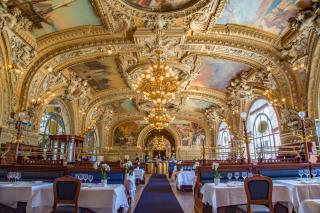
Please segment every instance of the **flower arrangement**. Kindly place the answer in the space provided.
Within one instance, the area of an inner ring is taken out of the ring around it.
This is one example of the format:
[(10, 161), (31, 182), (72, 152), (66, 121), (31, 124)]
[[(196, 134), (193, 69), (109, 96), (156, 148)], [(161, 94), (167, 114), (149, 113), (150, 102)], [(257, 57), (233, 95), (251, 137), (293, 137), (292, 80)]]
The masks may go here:
[(196, 169), (199, 165), (200, 167), (200, 163), (197, 161), (196, 161), (193, 166), (193, 169)]
[(219, 163), (213, 162), (212, 165), (212, 169), (214, 172), (214, 178), (216, 179), (220, 179), (221, 177), (220, 173), (218, 171)]
[(101, 171), (101, 179), (103, 180), (107, 180), (107, 172), (110, 172), (111, 170), (110, 166), (107, 164), (105, 163), (100, 165)]
[(133, 170), (133, 163), (131, 161), (127, 161), (127, 162), (123, 164), (123, 168), (127, 169), (126, 170), (126, 174), (127, 173)]

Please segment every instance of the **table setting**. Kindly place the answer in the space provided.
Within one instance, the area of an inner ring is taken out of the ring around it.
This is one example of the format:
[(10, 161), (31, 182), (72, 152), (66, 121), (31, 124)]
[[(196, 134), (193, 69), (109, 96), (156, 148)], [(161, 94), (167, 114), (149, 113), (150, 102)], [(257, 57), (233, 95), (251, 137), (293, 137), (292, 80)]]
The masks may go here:
[(176, 184), (178, 189), (180, 190), (181, 188), (181, 186), (194, 186), (196, 178), (195, 175), (195, 171), (183, 171), (183, 170), (176, 173)]

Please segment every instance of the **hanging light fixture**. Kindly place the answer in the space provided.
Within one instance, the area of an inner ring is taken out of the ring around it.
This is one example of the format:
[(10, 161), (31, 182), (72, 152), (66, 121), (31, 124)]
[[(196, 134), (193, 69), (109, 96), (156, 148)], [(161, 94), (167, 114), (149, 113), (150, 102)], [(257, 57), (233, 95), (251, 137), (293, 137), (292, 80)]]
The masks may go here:
[(150, 122), (151, 127), (155, 128), (155, 129), (160, 131), (162, 129), (168, 126), (170, 122), (171, 122), (175, 119), (167, 113), (165, 108), (160, 104), (159, 104), (154, 108), (153, 108), (149, 115), (144, 118), (149, 124)]
[(156, 136), (153, 142), (152, 146), (153, 150), (165, 150), (167, 147), (167, 145), (165, 141), (163, 136)]
[(150, 67), (143, 73), (137, 78), (137, 82), (132, 85), (132, 88), (138, 93), (142, 93), (145, 99), (152, 102), (156, 104), (164, 104), (171, 101), (175, 99), (175, 94), (180, 92), (185, 89), (187, 85), (187, 81), (180, 78), (177, 73), (175, 73), (173, 69), (167, 65), (163, 63), (161, 63), (160, 56), (163, 52), (159, 49), (156, 51), (158, 55), (157, 63)]

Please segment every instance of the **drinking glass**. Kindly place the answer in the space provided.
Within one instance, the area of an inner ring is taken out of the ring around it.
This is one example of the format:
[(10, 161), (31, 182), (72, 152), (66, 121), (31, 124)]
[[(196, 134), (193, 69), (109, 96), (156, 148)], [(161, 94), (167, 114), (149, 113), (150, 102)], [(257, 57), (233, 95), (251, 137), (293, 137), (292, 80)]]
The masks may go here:
[(93, 181), (93, 175), (88, 175), (88, 179), (90, 183)]
[(298, 170), (298, 174), (300, 177), (301, 180), (304, 174), (304, 171), (302, 170)]
[(317, 170), (316, 169), (312, 169), (311, 172), (312, 178), (316, 178), (317, 174)]
[(78, 176), (81, 182), (82, 182), (82, 181), (84, 178), (83, 174), (78, 174)]
[(12, 172), (8, 172), (7, 174), (7, 178), (9, 182), (11, 181), (12, 177)]
[(74, 177), (78, 179), (79, 179), (79, 175), (77, 174), (75, 174)]
[(310, 174), (310, 170), (308, 169), (304, 169), (304, 174), (306, 175), (307, 179), (309, 178)]
[(88, 179), (88, 174), (84, 174), (83, 177), (83, 178), (85, 182), (85, 184)]
[(18, 172), (17, 171), (16, 176), (17, 181), (19, 181), (21, 178), (21, 174), (22, 173)]
[(242, 175), (243, 180), (245, 180), (246, 179), (248, 175), (247, 172), (242, 172), (241, 177)]
[(248, 177), (253, 177), (253, 175), (250, 171), (248, 174)]
[(240, 176), (240, 173), (239, 172), (235, 172), (234, 175), (234, 176), (236, 179), (237, 182)]
[(232, 176), (232, 173), (227, 173), (227, 177), (229, 181), (230, 182), (232, 178), (233, 174)]

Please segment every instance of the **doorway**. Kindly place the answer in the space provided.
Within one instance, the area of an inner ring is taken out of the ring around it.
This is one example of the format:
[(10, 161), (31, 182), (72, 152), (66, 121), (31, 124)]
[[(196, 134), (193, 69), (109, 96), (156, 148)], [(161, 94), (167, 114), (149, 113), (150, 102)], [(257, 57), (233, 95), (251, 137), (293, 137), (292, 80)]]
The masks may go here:
[(165, 156), (166, 158), (166, 150), (153, 150), (153, 157), (154, 159), (157, 155), (159, 157), (160, 156), (162, 160)]

